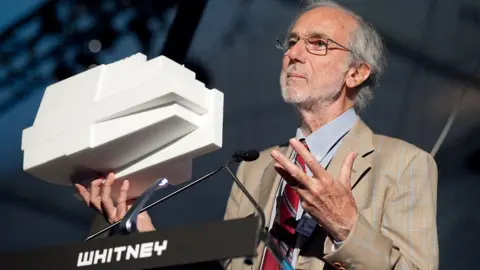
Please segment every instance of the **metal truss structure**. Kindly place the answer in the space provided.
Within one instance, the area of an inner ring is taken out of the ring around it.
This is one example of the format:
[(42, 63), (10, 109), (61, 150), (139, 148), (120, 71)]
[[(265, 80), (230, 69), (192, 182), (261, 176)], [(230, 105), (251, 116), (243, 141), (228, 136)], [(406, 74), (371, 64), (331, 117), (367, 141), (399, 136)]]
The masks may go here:
[[(38, 87), (42, 87), (81, 72), (98, 63), (98, 58), (109, 51), (119, 38), (125, 35), (134, 35), (142, 47), (138, 49), (150, 57), (162, 54), (180, 63), (184, 63), (193, 36), (201, 18), (208, 0), (134, 0), (50, 0), (0, 34), (0, 104), (0, 113), (3, 113)], [(155, 46), (153, 40), (154, 32), (151, 28), (152, 24), (157, 25), (167, 34), (163, 47)], [(168, 14), (175, 14), (172, 22), (167, 21)], [(101, 47), (101, 51), (95, 53)]]

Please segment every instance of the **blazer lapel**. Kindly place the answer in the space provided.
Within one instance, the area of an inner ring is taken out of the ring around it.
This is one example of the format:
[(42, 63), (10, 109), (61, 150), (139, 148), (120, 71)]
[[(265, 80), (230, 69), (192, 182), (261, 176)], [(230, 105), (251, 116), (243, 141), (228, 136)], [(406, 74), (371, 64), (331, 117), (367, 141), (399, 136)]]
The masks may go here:
[(356, 187), (357, 183), (362, 179), (371, 167), (372, 162), (370, 154), (374, 152), (373, 139), (373, 133), (364, 123), (361, 119), (358, 119), (354, 127), (346, 134), (342, 144), (341, 144), (327, 169), (331, 173), (333, 177), (337, 177), (339, 174), (345, 159), (349, 153), (356, 152), (357, 156), (352, 167), (350, 182), (352, 189)]

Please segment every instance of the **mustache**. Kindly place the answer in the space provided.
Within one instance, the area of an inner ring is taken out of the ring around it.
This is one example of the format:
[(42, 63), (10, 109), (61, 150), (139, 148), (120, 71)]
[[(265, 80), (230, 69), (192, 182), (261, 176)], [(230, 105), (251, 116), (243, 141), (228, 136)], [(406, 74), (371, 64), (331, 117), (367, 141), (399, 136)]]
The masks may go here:
[(293, 73), (299, 74), (306, 77), (306, 73), (301, 71), (298, 67), (294, 65), (290, 65), (290, 67), (289, 65), (285, 71), (286, 74)]

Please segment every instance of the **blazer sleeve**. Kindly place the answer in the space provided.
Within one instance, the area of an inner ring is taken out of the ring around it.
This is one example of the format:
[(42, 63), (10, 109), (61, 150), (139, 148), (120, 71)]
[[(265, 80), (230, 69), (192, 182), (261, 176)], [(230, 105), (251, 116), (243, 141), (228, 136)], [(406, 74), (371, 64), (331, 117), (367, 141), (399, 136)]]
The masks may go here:
[(363, 216), (359, 214), (355, 227), (341, 246), (333, 252), (325, 256), (325, 261), (339, 269), (420, 269), (424, 270), (438, 269), (439, 260), (438, 253), (438, 239), (436, 222), (437, 200), (437, 166), (432, 156), (426, 152), (420, 151), (415, 155), (404, 169), (397, 181), (395, 190), (384, 206), (384, 212), (380, 232), (376, 231)]

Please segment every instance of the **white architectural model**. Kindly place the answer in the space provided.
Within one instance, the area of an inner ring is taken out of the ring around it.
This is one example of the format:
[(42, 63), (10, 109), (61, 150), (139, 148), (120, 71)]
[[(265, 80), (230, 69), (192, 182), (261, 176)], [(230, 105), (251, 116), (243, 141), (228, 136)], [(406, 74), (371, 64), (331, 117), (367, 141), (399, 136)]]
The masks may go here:
[(23, 131), (22, 146), (24, 153), (24, 170), (40, 179), (57, 184), (81, 183), (86, 186), (100, 174), (104, 175), (109, 172), (116, 173), (117, 180), (112, 189), (115, 197), (123, 179), (130, 179), (129, 198), (137, 196), (156, 179), (166, 177), (170, 184), (179, 184), (191, 179), (192, 159), (222, 147), (223, 115), (223, 94), (215, 89), (207, 89), (203, 83), (195, 79), (195, 74), (183, 66), (163, 56), (147, 61), (146, 56), (142, 54), (137, 54), (109, 65), (101, 65), (47, 87), (33, 125)]

